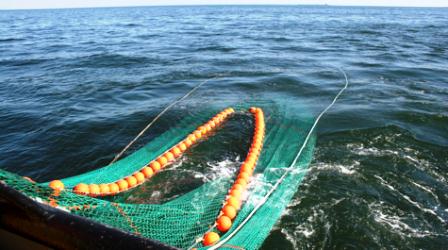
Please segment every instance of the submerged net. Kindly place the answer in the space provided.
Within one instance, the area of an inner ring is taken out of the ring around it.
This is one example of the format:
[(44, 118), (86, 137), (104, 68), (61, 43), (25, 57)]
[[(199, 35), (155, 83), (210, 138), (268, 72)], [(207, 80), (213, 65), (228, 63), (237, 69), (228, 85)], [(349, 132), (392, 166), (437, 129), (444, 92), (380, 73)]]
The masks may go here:
[[(235, 178), (236, 170), (233, 175), (217, 175), (212, 179), (161, 204), (131, 204), (124, 199), (94, 198), (75, 194), (70, 191), (77, 183), (109, 183), (134, 173), (181, 140), (188, 134), (221, 109), (210, 108), (202, 108), (199, 115), (187, 114), (183, 120), (175, 125), (140, 149), (125, 158), (110, 165), (87, 173), (60, 180), (65, 184), (66, 190), (55, 196), (53, 190), (48, 187), (48, 183), (33, 183), (6, 171), (0, 170), (0, 180), (30, 197), (43, 202), (56, 204), (68, 212), (86, 217), (98, 222), (171, 245), (180, 248), (203, 247), (197, 239), (203, 236), (213, 225), (219, 213), (228, 190)], [(248, 189), (247, 196), (231, 228), (222, 238), (229, 234), (243, 221), (291, 164), (312, 125), (313, 117), (306, 114), (281, 109), (269, 103), (258, 105), (265, 111), (266, 131), (264, 146)], [(291, 171), (263, 205), (237, 233), (221, 247), (232, 249), (236, 246), (251, 249), (259, 248), (282, 213), (296, 191), (311, 160), (316, 136), (312, 136), (301, 156)], [(242, 105), (235, 110), (246, 110), (250, 106)], [(240, 119), (250, 120), (247, 114), (242, 113)], [(228, 125), (224, 124), (220, 130), (225, 130)], [(210, 143), (220, 144), (219, 140)], [(155, 175), (154, 181), (161, 177)], [(176, 185), (170, 182), (165, 185)], [(145, 189), (143, 185), (138, 189)]]

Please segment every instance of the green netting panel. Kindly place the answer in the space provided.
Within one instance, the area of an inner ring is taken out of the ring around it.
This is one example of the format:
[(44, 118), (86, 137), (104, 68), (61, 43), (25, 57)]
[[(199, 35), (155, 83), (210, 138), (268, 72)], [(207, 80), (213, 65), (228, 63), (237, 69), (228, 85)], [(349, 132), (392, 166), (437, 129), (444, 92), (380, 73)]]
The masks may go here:
[[(91, 219), (95, 221), (166, 243), (179, 248), (188, 248), (212, 226), (218, 215), (228, 189), (234, 180), (233, 178), (218, 178), (172, 200), (163, 204), (130, 204), (77, 195), (69, 191), (62, 191), (58, 197), (52, 197), (52, 190), (48, 188), (46, 183), (40, 184), (31, 183), (16, 175), (0, 170), (0, 179), (16, 189), (37, 200), (49, 202), (53, 199), (57, 201), (58, 205), (68, 211)], [(260, 106), (265, 110), (266, 132), (265, 143), (251, 183), (247, 199), (238, 214), (231, 229), (220, 238), (225, 238), (229, 233), (242, 222), (291, 163), (310, 128), (313, 117), (302, 113), (287, 111), (284, 107), (280, 108), (271, 103), (267, 102)], [(224, 247), (240, 246), (246, 249), (255, 249), (260, 246), (296, 191), (311, 159), (316, 137), (312, 137), (300, 159), (282, 183), (267, 201), (232, 239), (228, 241)], [(127, 176), (140, 168), (161, 153), (182, 139), (196, 127), (206, 121), (219, 110), (201, 111), (201, 115), (187, 118), (131, 155), (114, 164), (85, 174), (64, 179), (65, 186), (70, 187), (80, 182), (93, 183), (91, 182), (106, 183)], [(242, 105), (237, 108), (246, 109), (250, 105)], [(201, 248), (201, 243), (196, 246)]]

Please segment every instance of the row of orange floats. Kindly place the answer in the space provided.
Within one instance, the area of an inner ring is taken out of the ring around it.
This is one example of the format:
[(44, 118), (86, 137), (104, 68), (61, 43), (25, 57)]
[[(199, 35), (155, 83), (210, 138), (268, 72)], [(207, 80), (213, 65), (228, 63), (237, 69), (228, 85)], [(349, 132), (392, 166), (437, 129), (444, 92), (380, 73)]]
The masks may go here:
[[(112, 183), (92, 184), (79, 183), (73, 188), (73, 192), (78, 194), (92, 196), (92, 197), (113, 195), (118, 193), (123, 192), (142, 184), (162, 169), (166, 167), (178, 158), (189, 148), (200, 140), (204, 136), (216, 129), (235, 112), (233, 108), (227, 108), (216, 115), (204, 124), (200, 126), (183, 140), (176, 145), (169, 149), (138, 171), (131, 175)], [(49, 186), (55, 190), (64, 190), (64, 184), (59, 180), (54, 180), (49, 183)]]
[[(239, 173), (231, 188), (230, 188), (223, 207), (222, 208), (216, 221), (215, 225), (218, 231), (222, 233), (226, 232), (231, 228), (233, 219), (236, 217), (237, 213), (241, 206), (241, 202), (245, 191), (255, 168), (258, 159), (263, 146), (263, 142), (265, 131), (264, 115), (262, 109), (253, 107), (248, 110), (253, 114), (255, 120), (254, 133), (251, 146), (245, 160), (240, 167)], [(204, 234), (202, 242), (204, 246), (209, 246), (214, 244), (221, 239), (218, 233), (211, 231)]]

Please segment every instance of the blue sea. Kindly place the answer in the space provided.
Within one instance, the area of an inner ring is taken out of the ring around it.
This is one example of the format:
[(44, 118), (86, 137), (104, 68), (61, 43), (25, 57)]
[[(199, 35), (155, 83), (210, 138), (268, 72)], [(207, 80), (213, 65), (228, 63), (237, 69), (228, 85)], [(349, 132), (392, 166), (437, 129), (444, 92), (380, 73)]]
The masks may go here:
[[(75, 175), (106, 165), (138, 132), (166, 106), (204, 80), (211, 79), (183, 104), (178, 105), (164, 116), (131, 151), (157, 136), (190, 111), (188, 104), (212, 105), (216, 102), (241, 103), (255, 100), (276, 103), (289, 107), (300, 106), (315, 117), (328, 105), (345, 82), (339, 68), (347, 73), (350, 83), (348, 89), (318, 125), (316, 150), (308, 172), (294, 198), (264, 243), (262, 249), (446, 249), (448, 242), (448, 8), (395, 8), (308, 6), (174, 6), (169, 7), (150, 7), (0, 11), (0, 168), (43, 181)], [(167, 186), (177, 185), (166, 179)]]

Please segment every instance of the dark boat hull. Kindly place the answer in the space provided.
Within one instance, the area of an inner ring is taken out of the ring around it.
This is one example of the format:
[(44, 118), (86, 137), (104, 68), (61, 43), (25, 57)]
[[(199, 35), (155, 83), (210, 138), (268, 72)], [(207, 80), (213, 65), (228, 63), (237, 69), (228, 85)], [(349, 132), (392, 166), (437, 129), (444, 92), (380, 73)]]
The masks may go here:
[(101, 224), (80, 216), (71, 214), (67, 212), (42, 204), (28, 197), (0, 181), (0, 227), (6, 230), (46, 246), (59, 249), (125, 249), (129, 248), (134, 249), (176, 249), (160, 242), (145, 238), (108, 226)]

